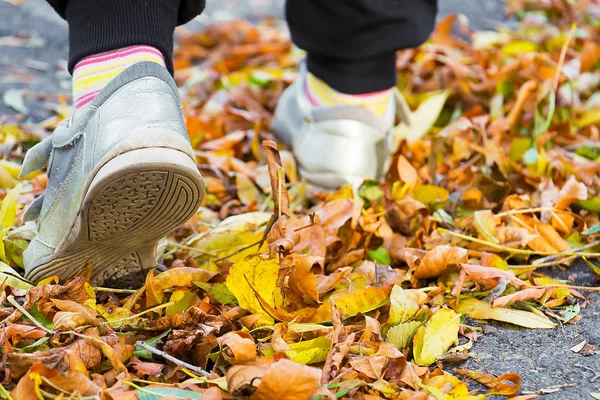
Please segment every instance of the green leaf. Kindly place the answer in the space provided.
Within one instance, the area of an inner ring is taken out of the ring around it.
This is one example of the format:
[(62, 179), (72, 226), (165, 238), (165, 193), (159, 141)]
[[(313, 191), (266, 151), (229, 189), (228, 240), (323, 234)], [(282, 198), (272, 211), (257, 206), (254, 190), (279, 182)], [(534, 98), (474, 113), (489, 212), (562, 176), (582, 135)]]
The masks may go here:
[(401, 350), (409, 346), (409, 345), (418, 329), (422, 324), (421, 322), (413, 321), (410, 322), (402, 323), (390, 328), (387, 334), (387, 342), (391, 343)]
[(576, 200), (573, 204), (578, 207), (583, 209), (597, 213), (600, 213), (600, 197), (596, 197), (585, 200)]
[(137, 389), (137, 395), (139, 400), (158, 400), (162, 399), (166, 397), (180, 399), (188, 399), (197, 400), (201, 398), (201, 394), (196, 392), (176, 388), (160, 387), (151, 387), (147, 388), (141, 388)]
[(173, 292), (170, 298), (170, 302), (176, 302), (171, 306), (167, 307), (165, 311), (165, 315), (169, 316), (182, 313), (189, 308), (192, 304), (195, 298), (197, 297), (194, 292), (177, 290)]
[(600, 232), (600, 224), (596, 224), (596, 225), (582, 232), (582, 235), (591, 235)]
[(46, 343), (49, 339), (49, 337), (42, 337), (32, 344), (24, 347), (20, 349), (15, 350), (19, 353), (27, 353), (32, 351), (33, 350), (38, 350), (36, 349)]
[(374, 250), (369, 250), (367, 253), (369, 261), (370, 260), (374, 261), (379, 264), (382, 264), (387, 265), (391, 264), (391, 260), (390, 256), (388, 252), (385, 248), (381, 247), (378, 248)]
[(567, 323), (568, 322), (577, 316), (580, 312), (580, 308), (579, 304), (574, 304), (576, 305), (571, 305), (565, 308), (565, 309), (562, 314), (565, 321), (563, 322)]
[[(51, 319), (45, 315), (40, 312), (38, 308), (38, 304), (36, 301), (29, 311), (29, 312), (34, 319), (41, 324), (47, 328), (51, 329), (53, 327), (53, 323)], [(24, 317), (22, 318), (26, 318), (28, 317)]]
[[(153, 360), (153, 356), (151, 352), (138, 346), (136, 346), (136, 348), (133, 354), (141, 358), (146, 358), (144, 359)], [(156, 343), (160, 340), (165, 337), (170, 333), (171, 329), (169, 329), (161, 334), (145, 341), (144, 342), (149, 345), (153, 347), (156, 347)]]
[(383, 190), (379, 188), (379, 181), (367, 181), (359, 190), (359, 195), (366, 200), (371, 202), (375, 202), (381, 199), (384, 194)]
[(194, 282), (194, 284), (202, 289), (206, 292), (214, 297), (219, 303), (224, 304), (238, 305), (238, 302), (236, 298), (227, 286), (226, 282), (216, 283), (214, 284), (198, 282)]

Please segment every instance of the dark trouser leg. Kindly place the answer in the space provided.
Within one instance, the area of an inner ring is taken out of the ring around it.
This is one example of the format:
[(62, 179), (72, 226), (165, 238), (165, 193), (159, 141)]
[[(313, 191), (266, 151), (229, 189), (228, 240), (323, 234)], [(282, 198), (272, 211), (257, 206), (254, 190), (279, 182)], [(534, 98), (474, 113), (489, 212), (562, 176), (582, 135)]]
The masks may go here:
[(173, 74), (172, 54), (173, 48), (173, 33), (176, 26), (188, 22), (203, 11), (205, 4), (205, 0), (47, 0), (52, 6), (69, 24), (69, 69), (70, 73), (78, 61), (87, 56), (134, 45), (148, 45), (156, 48), (162, 52), (168, 69)]
[(374, 92), (390, 88), (396, 84), (395, 54), (397, 50), (416, 46), (424, 42), (432, 31), (437, 11), (437, 0), (287, 0), (286, 13), (293, 41), (298, 46), (308, 52), (307, 61), (309, 71), (335, 89), (344, 93), (355, 94)]

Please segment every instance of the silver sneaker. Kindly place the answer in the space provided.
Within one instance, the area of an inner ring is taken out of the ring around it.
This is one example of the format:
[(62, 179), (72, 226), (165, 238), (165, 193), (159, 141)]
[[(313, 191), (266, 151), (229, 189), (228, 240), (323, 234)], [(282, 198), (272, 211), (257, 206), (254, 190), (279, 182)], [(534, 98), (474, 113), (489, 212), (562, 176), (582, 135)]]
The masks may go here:
[(37, 199), (27, 210), (24, 219), (28, 220), (39, 219), (38, 233), (24, 253), (25, 277), (36, 282), (46, 277), (56, 275), (63, 279), (71, 277), (84, 267), (92, 265), (92, 282), (97, 284), (109, 279), (156, 266), (157, 242), (165, 235), (187, 221), (197, 210), (205, 194), (204, 182), (198, 171), (183, 119), (177, 87), (166, 69), (154, 63), (145, 62), (135, 64), (123, 72), (107, 85), (90, 104), (59, 125), (51, 136), (27, 152), (21, 173), (22, 177), (48, 164), (48, 183), (45, 194)]
[[(299, 66), (296, 80), (283, 94), (276, 109), (273, 127), (278, 137), (292, 148), (302, 174), (308, 183), (323, 189), (333, 190), (344, 186), (361, 184), (365, 179), (379, 179), (385, 174), (390, 155), (390, 134), (394, 124), (386, 121), (365, 108), (353, 106), (326, 107), (313, 109), (309, 103), (304, 92), (307, 71), (304, 61)], [(394, 88), (395, 93), (392, 105), (395, 109), (396, 119), (408, 124), (410, 110), (399, 92)]]

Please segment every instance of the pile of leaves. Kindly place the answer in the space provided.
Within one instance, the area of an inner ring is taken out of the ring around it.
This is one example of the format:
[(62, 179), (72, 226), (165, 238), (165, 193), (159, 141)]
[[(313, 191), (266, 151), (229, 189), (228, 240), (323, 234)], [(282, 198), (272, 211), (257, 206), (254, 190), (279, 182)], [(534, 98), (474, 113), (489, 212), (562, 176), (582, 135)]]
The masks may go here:
[[(199, 33), (179, 32), (175, 61), (189, 132), (207, 187), (207, 198), (195, 217), (171, 235), (161, 265), (133, 289), (93, 288), (84, 265), (79, 276), (65, 283), (51, 277), (35, 286), (21, 278), (22, 253), (35, 227), (21, 220), (23, 208), (45, 189), (46, 175), (31, 176), (21, 182), (16, 178), (22, 153), (55, 125), (60, 116), (36, 125), (0, 125), (2, 139), (11, 156), (0, 162), (0, 184), (5, 194), (0, 207), (3, 239), (0, 248), (2, 373), (1, 397), (17, 399), (66, 398), (143, 399), (172, 398), (333, 399), (337, 398), (482, 399), (491, 394), (514, 396), (519, 392), (520, 376), (509, 372), (499, 377), (470, 370), (444, 371), (444, 363), (465, 360), (482, 332), (465, 318), (499, 321), (527, 328), (547, 329), (576, 322), (585, 303), (584, 289), (546, 276), (539, 268), (568, 266), (580, 257), (598, 272), (592, 260), (598, 257), (600, 196), (600, 74), (599, 17), (593, 1), (518, 1), (508, 2), (521, 21), (512, 29), (472, 32), (462, 17), (452, 15), (441, 20), (427, 44), (398, 53), (399, 87), (410, 108), (410, 124), (400, 123), (393, 131), (394, 151), (387, 178), (328, 193), (315, 192), (300, 176), (292, 153), (276, 143), (270, 127), (280, 93), (293, 81), (301, 52), (293, 47), (279, 21), (270, 19), (258, 25), (238, 21), (214, 25)], [(475, 380), (484, 386), (467, 386)]]

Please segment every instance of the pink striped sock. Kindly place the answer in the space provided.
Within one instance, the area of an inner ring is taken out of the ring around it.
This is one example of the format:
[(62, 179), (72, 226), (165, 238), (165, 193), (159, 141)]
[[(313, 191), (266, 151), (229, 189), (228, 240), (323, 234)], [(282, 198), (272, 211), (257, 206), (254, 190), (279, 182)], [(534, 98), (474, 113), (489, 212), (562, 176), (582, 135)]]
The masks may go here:
[(114, 78), (130, 66), (138, 62), (147, 61), (156, 63), (165, 66), (164, 58), (160, 51), (153, 47), (145, 45), (136, 45), (86, 57), (78, 62), (74, 68), (73, 75), (73, 98), (75, 109), (79, 109), (90, 103), (103, 88)]

